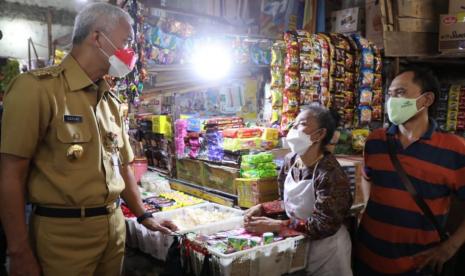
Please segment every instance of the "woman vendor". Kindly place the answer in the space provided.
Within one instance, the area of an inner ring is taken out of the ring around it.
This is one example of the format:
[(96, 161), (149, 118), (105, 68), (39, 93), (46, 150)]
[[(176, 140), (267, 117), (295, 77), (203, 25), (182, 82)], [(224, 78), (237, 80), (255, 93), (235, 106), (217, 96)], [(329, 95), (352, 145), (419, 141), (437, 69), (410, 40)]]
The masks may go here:
[[(303, 233), (310, 239), (306, 275), (327, 276), (339, 275), (341, 276), (352, 275), (351, 264), (351, 243), (349, 233), (344, 223), (345, 219), (348, 215), (352, 200), (348, 178), (334, 156), (326, 149), (332, 138), (337, 125), (336, 119), (327, 108), (312, 105), (300, 113), (286, 138), (292, 152), (286, 156), (278, 180), (281, 200), (259, 204), (246, 211), (244, 222), (245, 227), (248, 231), (257, 233), (274, 232), (286, 236)], [(285, 212), (289, 220), (278, 220), (269, 218)]]

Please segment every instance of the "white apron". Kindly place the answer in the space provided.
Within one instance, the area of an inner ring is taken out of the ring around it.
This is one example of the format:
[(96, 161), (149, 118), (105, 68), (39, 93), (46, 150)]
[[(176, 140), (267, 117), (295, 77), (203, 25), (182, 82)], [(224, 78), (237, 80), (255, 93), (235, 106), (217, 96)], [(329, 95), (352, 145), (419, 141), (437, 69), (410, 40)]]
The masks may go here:
[[(332, 236), (319, 240), (314, 240), (310, 241), (307, 259), (306, 275), (325, 276), (352, 276), (351, 261), (351, 243), (349, 233), (343, 224), (338, 231)], [(315, 166), (313, 173), (312, 179), (295, 182), (292, 176), (292, 166), (287, 175), (284, 186), (284, 206), (287, 214), (290, 219), (299, 219), (306, 220), (312, 215), (316, 199), (315, 196), (314, 182), (316, 169), (319, 163), (319, 161)]]

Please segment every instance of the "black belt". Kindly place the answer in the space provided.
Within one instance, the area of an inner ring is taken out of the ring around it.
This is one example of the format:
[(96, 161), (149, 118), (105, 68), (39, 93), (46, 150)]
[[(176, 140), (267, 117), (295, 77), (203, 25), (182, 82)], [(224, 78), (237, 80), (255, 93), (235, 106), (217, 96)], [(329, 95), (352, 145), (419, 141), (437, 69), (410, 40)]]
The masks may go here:
[(63, 218), (73, 218), (92, 217), (106, 215), (113, 213), (119, 206), (119, 201), (115, 202), (106, 206), (90, 208), (71, 209), (65, 208), (52, 208), (40, 206), (35, 206), (35, 211), (33, 212), (37, 215), (46, 217)]

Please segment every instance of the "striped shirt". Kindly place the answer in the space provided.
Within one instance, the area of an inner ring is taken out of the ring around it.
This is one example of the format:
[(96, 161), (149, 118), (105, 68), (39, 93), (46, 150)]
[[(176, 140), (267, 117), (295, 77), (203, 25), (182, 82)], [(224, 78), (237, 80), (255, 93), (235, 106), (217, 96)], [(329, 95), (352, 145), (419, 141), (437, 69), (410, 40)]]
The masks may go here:
[[(387, 129), (374, 130), (367, 140), (364, 153), (365, 163), (365, 172), (372, 182), (370, 197), (359, 229), (356, 253), (357, 257), (357, 269), (360, 275), (422, 275), (415, 272), (417, 261), (411, 256), (437, 245), (440, 239), (437, 231), (424, 215), (403, 185), (390, 160), (386, 138), (386, 133), (396, 135), (399, 127), (394, 125)], [(455, 135), (438, 132), (436, 122), (430, 120), (429, 129), (419, 140), (404, 149), (396, 136), (397, 155), (404, 169), (409, 176), (419, 195), (423, 197), (438, 221), (444, 225), (451, 202), (451, 194), (455, 192), (461, 200), (465, 200), (465, 139)]]

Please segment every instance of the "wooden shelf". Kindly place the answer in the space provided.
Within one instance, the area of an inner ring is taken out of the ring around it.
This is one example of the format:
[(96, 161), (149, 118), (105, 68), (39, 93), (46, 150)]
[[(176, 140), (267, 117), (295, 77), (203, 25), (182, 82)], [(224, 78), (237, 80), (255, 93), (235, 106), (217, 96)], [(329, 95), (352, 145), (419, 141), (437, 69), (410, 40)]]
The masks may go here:
[(184, 16), (188, 16), (192, 17), (208, 19), (223, 24), (235, 27), (247, 27), (247, 25), (241, 24), (235, 24), (231, 22), (220, 16), (217, 16), (203, 13), (195, 12), (190, 10), (186, 10), (177, 8), (171, 8), (162, 6), (160, 0), (140, 0), (145, 7), (149, 8), (153, 8), (165, 11), (165, 12), (177, 14)]
[(444, 54), (440, 54), (432, 56), (407, 57), (400, 57), (398, 58), (400, 63), (418, 63), (441, 64), (450, 64), (465, 65), (465, 52), (461, 53), (458, 53), (454, 54), (450, 53)]
[[(175, 64), (171, 65), (157, 65), (147, 66), (147, 71), (150, 73), (171, 72), (184, 71), (194, 71), (195, 69), (192, 64)], [(270, 65), (265, 65), (259, 64), (261, 65), (253, 64), (233, 64), (232, 67), (233, 71), (252, 69), (263, 68), (270, 68)]]
[(151, 171), (159, 173), (163, 176), (165, 177), (169, 177), (169, 171), (167, 170), (165, 170), (151, 166), (148, 166), (148, 169)]
[(203, 199), (208, 200), (220, 204), (233, 207), (237, 202), (237, 195), (231, 194), (211, 188), (203, 186), (187, 181), (175, 178), (170, 178), (168, 171), (163, 170), (150, 166), (147, 168), (151, 171), (158, 172), (170, 182), (173, 188), (180, 191), (185, 192)]
[(171, 178), (169, 179), (172, 188), (182, 192), (184, 192), (203, 199), (223, 205), (231, 207), (235, 206), (237, 202), (237, 196), (206, 187), (202, 186), (189, 182), (178, 179)]

